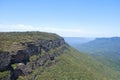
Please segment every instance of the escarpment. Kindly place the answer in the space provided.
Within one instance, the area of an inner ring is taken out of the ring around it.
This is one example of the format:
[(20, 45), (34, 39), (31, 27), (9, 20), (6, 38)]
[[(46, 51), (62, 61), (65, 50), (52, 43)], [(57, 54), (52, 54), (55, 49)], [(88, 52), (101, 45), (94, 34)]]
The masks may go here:
[[(35, 80), (35, 78), (37, 74), (41, 74), (44, 70), (46, 68), (52, 65), (56, 64), (56, 62), (57, 62), (55, 58), (63, 53), (66, 48), (66, 44), (63, 38), (60, 37), (59, 39), (50, 39), (52, 38), (46, 39), (37, 39), (29, 41), (21, 42), (22, 41), (18, 42), (12, 42), (14, 43), (10, 45), (7, 51), (1, 51), (0, 54), (0, 80), (16, 80), (20, 77), (22, 76), (22, 77), (30, 75), (32, 75), (33, 76), (29, 78), (32, 80)], [(39, 68), (40, 68), (38, 72), (34, 73), (34, 71), (38, 69)]]

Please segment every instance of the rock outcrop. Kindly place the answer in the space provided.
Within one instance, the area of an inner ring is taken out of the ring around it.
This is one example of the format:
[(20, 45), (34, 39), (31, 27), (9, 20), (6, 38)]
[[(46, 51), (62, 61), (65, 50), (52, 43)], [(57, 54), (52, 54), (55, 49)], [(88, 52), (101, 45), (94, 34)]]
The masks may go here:
[[(40, 72), (39, 70), (39, 74), (44, 71), (44, 68), (50, 66), (54, 63), (55, 63), (55, 57), (56, 57), (63, 53), (66, 47), (65, 46), (65, 42), (63, 38), (55, 40), (37, 40), (29, 42), (23, 42), (17, 43), (18, 47), (19, 47), (19, 45), (23, 48), (19, 48), (15, 50), (13, 48), (11, 51), (7, 52), (0, 52), (0, 71), (10, 71), (11, 75), (10, 79), (13, 80), (18, 80), (16, 79), (20, 76), (26, 76), (32, 73), (34, 70), (35, 69), (39, 67), (43, 67), (43, 68)], [(17, 48), (16, 44), (15, 44), (11, 45), (13, 46), (15, 45)], [(34, 76), (33, 76), (34, 78), (36, 77)]]

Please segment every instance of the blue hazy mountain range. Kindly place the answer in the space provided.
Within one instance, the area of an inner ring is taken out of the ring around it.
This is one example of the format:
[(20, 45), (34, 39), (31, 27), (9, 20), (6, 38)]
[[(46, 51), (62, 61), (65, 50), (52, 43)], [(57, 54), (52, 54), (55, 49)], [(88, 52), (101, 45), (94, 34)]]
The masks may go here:
[(76, 47), (80, 45), (81, 44), (86, 43), (95, 39), (96, 38), (90, 38), (78, 37), (64, 37), (65, 41), (70, 45), (74, 47)]
[[(95, 59), (99, 61), (108, 66), (117, 71), (120, 71), (120, 37), (103, 38), (89, 39), (79, 38), (75, 38), (71, 37), (72, 38), (68, 38), (66, 39), (65, 37), (66, 42), (81, 52), (92, 55)], [(76, 40), (77, 39), (79, 40)]]

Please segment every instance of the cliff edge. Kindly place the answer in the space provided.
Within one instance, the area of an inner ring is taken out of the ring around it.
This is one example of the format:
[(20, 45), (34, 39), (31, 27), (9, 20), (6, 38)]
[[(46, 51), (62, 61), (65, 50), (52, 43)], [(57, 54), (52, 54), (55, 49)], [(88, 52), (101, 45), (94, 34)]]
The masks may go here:
[(30, 74), (33, 74), (33, 71), (37, 68), (41, 68), (39, 72), (35, 74), (30, 78), (34, 80), (36, 75), (39, 74), (41, 74), (44, 70), (45, 68), (50, 66), (56, 64), (56, 62), (55, 57), (56, 57), (62, 54), (67, 47), (65, 47), (65, 42), (63, 38), (55, 34), (50, 33), (36, 32), (21, 32), (23, 33), (17, 32), (14, 32), (10, 33), (0, 33), (1, 40), (1, 44), (4, 44), (0, 46), (1, 51), (0, 52), (0, 80), (15, 80), (19, 78), (19, 76), (26, 76)]

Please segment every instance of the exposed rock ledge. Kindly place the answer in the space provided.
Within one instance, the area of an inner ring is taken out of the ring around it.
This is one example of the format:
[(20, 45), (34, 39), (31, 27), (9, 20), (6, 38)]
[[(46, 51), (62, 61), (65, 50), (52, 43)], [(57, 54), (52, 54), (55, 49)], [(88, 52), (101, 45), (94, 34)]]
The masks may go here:
[[(5, 51), (0, 52), (0, 72), (6, 71), (10, 71), (10, 76), (6, 75), (11, 78), (8, 79), (10, 80), (15, 80), (20, 76), (26, 76), (30, 74), (35, 68), (42, 66), (50, 66), (52, 62), (55, 62), (55, 57), (60, 56), (58, 55), (62, 54), (66, 47), (64, 46), (65, 42), (64, 39), (60, 38), (62, 39), (52, 40), (38, 40), (30, 42), (24, 42), (24, 43), (22, 42), (14, 44), (11, 46), (11, 50), (8, 52), (3, 52)], [(4, 78), (0, 80), (5, 80), (6, 77), (2, 77)], [(21, 48), (16, 48), (19, 47)]]

